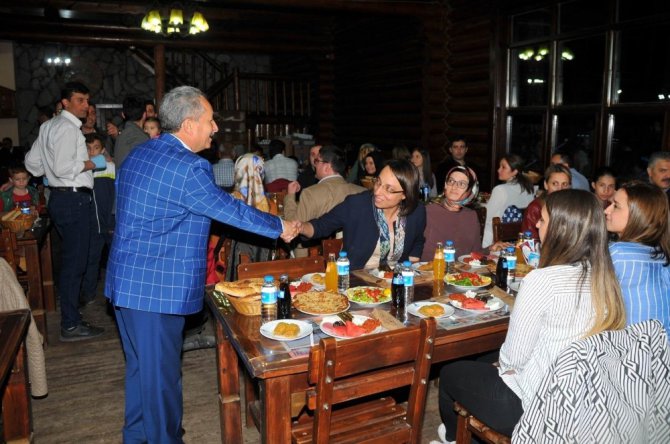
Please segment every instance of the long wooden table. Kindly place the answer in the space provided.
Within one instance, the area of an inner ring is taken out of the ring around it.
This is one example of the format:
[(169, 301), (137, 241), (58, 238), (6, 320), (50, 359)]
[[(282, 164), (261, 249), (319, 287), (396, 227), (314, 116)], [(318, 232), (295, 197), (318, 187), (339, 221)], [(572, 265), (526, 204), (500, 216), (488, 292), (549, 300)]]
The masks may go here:
[[(249, 377), (259, 381), (259, 402), (253, 402), (257, 394), (248, 386), (245, 391), (247, 402), (251, 408), (247, 410), (246, 422), (249, 427), (254, 420), (259, 428), (263, 443), (290, 443), (291, 420), (304, 406), (305, 392), (308, 387), (307, 376), (307, 355), (310, 346), (303, 350), (289, 349), (285, 343), (264, 338), (259, 334), (260, 316), (243, 316), (236, 312), (225, 298), (208, 287), (205, 299), (216, 317), (217, 365), (220, 407), (220, 420), (222, 443), (242, 443), (242, 410), (239, 379), (239, 368), (243, 368)], [(474, 317), (464, 313), (464, 317), (438, 322), (438, 332), (434, 348), (433, 362), (438, 363), (497, 349), (502, 345), (507, 331), (509, 319), (505, 312)], [(441, 281), (416, 285), (415, 290), (415, 300), (433, 299), (438, 300), (446, 298), (447, 290)], [(352, 275), (351, 285), (369, 285)], [(294, 311), (294, 319), (315, 319)], [(418, 318), (409, 315), (408, 324), (418, 324)], [(391, 309), (390, 303), (379, 306)]]
[(0, 436), (7, 442), (13, 441), (30, 442), (32, 428), (26, 364), (26, 353), (24, 343), (30, 320), (30, 313), (27, 309), (0, 313), (0, 392), (2, 396), (2, 415), (4, 436)]

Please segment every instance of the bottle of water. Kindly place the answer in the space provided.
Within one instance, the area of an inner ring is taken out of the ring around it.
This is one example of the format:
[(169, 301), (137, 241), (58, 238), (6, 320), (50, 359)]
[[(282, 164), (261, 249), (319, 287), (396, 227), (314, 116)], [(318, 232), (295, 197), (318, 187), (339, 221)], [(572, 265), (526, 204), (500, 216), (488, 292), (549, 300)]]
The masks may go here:
[(505, 255), (507, 267), (507, 277), (508, 287), (510, 282), (515, 282), (515, 272), (516, 268), (517, 258), (515, 250), (515, 247), (507, 247)]
[(264, 277), (264, 283), (261, 289), (261, 321), (263, 324), (277, 319), (277, 295), (278, 291), (275, 285), (273, 276), (269, 275)]
[(350, 264), (349, 260), (345, 251), (339, 251), (339, 257), (337, 260), (338, 290), (339, 293), (345, 294), (349, 288), (350, 275), (349, 274)]
[(404, 297), (405, 307), (414, 302), (414, 271), (411, 267), (411, 263), (408, 261), (404, 261), (402, 265), (402, 272), (404, 288)]
[(453, 241), (447, 240), (445, 244), (444, 251), (444, 256), (446, 271), (447, 274), (452, 274), (456, 272), (455, 267), (455, 259), (456, 249)]

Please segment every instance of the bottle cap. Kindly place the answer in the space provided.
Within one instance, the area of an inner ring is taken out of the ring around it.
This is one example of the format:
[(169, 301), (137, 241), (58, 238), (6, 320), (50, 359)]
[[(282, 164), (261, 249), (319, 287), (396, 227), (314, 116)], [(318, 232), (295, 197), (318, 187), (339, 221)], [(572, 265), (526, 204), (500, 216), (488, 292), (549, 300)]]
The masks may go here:
[(530, 231), (525, 231), (524, 234), (525, 237), (530, 237), (532, 236), (532, 232)]
[(452, 242), (454, 241), (448, 240), (446, 242), (447, 247), (448, 246), (453, 246), (454, 243)]
[(347, 253), (344, 251), (340, 251), (339, 253), (339, 257), (342, 258), (347, 257)]
[(515, 248), (513, 247), (507, 247), (507, 250), (506, 251), (511, 254), (512, 253), (514, 253)]
[(286, 274), (281, 274), (280, 277), (280, 279), (287, 279), (288, 281), (288, 275)]
[(406, 267), (410, 267), (411, 265), (411, 264), (409, 260), (405, 260), (403, 263), (403, 266)]
[(264, 276), (264, 280), (266, 283), (269, 282), (273, 282), (274, 279), (273, 276), (269, 275), (265, 275), (267, 276)]

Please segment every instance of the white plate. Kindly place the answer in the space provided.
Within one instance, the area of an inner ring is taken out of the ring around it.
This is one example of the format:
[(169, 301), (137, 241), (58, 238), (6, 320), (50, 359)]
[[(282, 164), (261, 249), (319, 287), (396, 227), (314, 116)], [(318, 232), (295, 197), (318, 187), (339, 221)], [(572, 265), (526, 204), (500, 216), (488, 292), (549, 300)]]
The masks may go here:
[[(307, 322), (298, 320), (284, 319), (279, 320), (275, 320), (261, 325), (260, 329), (260, 333), (264, 336), (270, 339), (281, 341), (291, 341), (303, 338), (312, 333), (313, 329), (311, 324)], [(283, 322), (287, 323), (296, 324), (301, 329), (296, 337), (290, 338), (279, 336), (274, 335), (273, 332), (276, 326), (279, 322)]]
[(368, 273), (376, 278), (384, 279), (387, 283), (391, 283), (392, 282), (392, 278), (385, 278), (384, 275), (385, 272), (383, 272), (375, 268), (374, 269), (370, 269), (364, 270)]
[[(317, 291), (323, 291), (325, 288), (325, 273), (310, 273), (305, 275), (300, 279), (304, 282), (307, 282), (312, 284), (313, 286), (312, 290)], [(313, 281), (313, 277), (316, 275), (321, 275), (323, 278), (323, 283), (317, 283)]]
[(426, 305), (437, 305), (441, 306), (444, 310), (444, 314), (435, 318), (437, 319), (442, 318), (450, 316), (454, 314), (454, 308), (448, 305), (442, 303), (431, 301), (419, 301), (411, 304), (407, 307), (407, 311), (411, 314), (418, 317), (424, 318), (428, 317), (418, 311), (420, 308)]
[(444, 278), (444, 282), (447, 284), (457, 288), (460, 289), (467, 291), (467, 290), (471, 290), (483, 288), (489, 286), (494, 281), (488, 276), (479, 275), (480, 277), (484, 277), (489, 279), (489, 281), (487, 284), (481, 285), (468, 286), (456, 285), (448, 281), (447, 278), (450, 275), (446, 274)]
[(491, 306), (491, 308), (480, 310), (463, 308), (460, 306), (460, 302), (451, 300), (448, 302), (453, 306), (462, 310), (477, 313), (481, 313), (493, 311), (497, 311), (505, 306), (504, 302), (498, 298), (493, 296), (487, 303)]
[[(354, 337), (346, 336), (342, 336), (338, 335), (328, 328), (324, 328), (324, 323), (332, 323), (342, 320), (337, 316), (328, 316), (323, 318), (320, 324), (320, 328), (325, 334), (336, 338), (343, 339), (349, 339)], [(370, 317), (359, 315), (353, 315), (353, 323), (356, 325), (362, 325), (367, 319), (371, 319)], [(373, 334), (382, 331), (382, 327), (381, 325), (371, 332), (357, 337), (361, 337), (369, 334)]]
[(469, 255), (463, 255), (458, 257), (458, 262), (462, 264), (470, 266), (472, 270), (473, 269), (486, 268), (486, 265), (482, 264), (481, 264), (478, 266), (472, 265), (464, 260), (471, 257), (471, 255), (467, 254)]
[(364, 302), (360, 302), (352, 299), (352, 296), (355, 290), (368, 289), (372, 289), (384, 291), (385, 290), (379, 287), (365, 286), (360, 286), (358, 287), (353, 287), (348, 289), (346, 294), (349, 301), (355, 303), (359, 305), (368, 307), (377, 306), (386, 303), (391, 302), (391, 296), (385, 297), (382, 294), (383, 301), (379, 302), (369, 302), (371, 303)]

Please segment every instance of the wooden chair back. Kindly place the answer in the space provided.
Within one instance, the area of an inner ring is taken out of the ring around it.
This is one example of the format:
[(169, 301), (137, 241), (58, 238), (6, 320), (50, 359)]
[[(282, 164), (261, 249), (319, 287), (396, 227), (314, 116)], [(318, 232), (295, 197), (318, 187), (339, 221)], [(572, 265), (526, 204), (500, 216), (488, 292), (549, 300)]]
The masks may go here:
[(471, 414), (459, 403), (455, 401), (454, 408), (458, 415), (457, 417), (456, 444), (471, 444), (473, 433), (479, 440), (489, 444), (511, 444), (511, 438), (496, 431)]
[(493, 239), (494, 243), (501, 241), (516, 241), (518, 238), (518, 233), (520, 233), (522, 229), (522, 222), (507, 223), (503, 223), (499, 217), (493, 217)]
[(238, 265), (237, 270), (238, 279), (262, 277), (266, 275), (272, 275), (277, 277), (282, 274), (287, 274), (291, 280), (297, 279), (305, 274), (315, 272), (325, 272), (325, 262), (322, 256), (310, 257), (277, 260), (271, 261), (243, 263)]
[[(400, 329), (350, 340), (337, 342), (334, 338), (322, 339), (317, 347), (312, 348), (309, 359), (309, 381), (316, 388), (307, 392), (307, 406), (314, 411), (314, 420), (311, 428), (312, 442), (323, 444), (337, 441), (337, 436), (350, 438), (355, 437), (356, 442), (419, 442), (427, 390), (428, 376), (431, 364), (436, 325), (434, 318), (422, 319), (419, 326)], [(412, 387), (406, 408), (401, 408), (389, 397), (366, 403), (364, 408), (359, 404), (332, 412), (335, 405), (408, 385)], [(355, 431), (351, 429), (355, 426), (359, 427)]]
[(343, 246), (343, 240), (335, 238), (333, 239), (324, 239), (322, 242), (322, 254), (325, 259), (327, 259), (329, 254), (332, 253), (337, 257)]
[(19, 259), (16, 253), (18, 249), (16, 235), (8, 229), (0, 229), (0, 257), (3, 257), (14, 271), (16, 273), (18, 267)]

